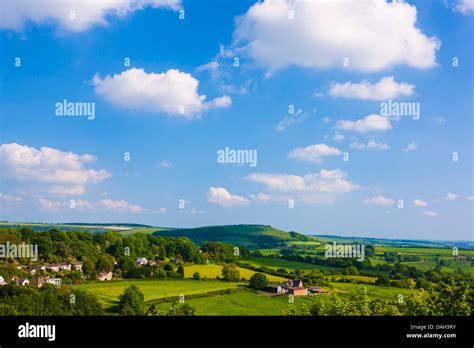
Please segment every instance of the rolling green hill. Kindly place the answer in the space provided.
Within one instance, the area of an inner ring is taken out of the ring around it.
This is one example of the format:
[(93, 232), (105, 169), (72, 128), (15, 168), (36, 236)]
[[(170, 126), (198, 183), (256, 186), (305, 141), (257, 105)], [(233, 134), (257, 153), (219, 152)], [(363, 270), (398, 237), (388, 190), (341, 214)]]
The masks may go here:
[(229, 225), (225, 226), (212, 226), (187, 229), (174, 229), (158, 231), (152, 234), (155, 235), (177, 237), (184, 236), (189, 238), (199, 245), (209, 241), (218, 241), (238, 245), (242, 245), (251, 248), (262, 248), (275, 246), (286, 242), (300, 240), (307, 240), (308, 237), (294, 232), (287, 232), (265, 225)]

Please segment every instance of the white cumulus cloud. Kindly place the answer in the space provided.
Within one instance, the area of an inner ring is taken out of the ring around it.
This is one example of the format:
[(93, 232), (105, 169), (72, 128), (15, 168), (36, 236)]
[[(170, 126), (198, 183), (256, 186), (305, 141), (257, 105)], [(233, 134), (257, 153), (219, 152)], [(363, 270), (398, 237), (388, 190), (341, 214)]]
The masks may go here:
[(426, 207), (428, 205), (427, 202), (424, 201), (419, 199), (415, 199), (413, 202), (413, 206), (416, 207)]
[(474, 0), (459, 0), (454, 6), (454, 10), (457, 12), (459, 12), (465, 15), (467, 15), (471, 13), (474, 13)]
[(394, 204), (395, 202), (393, 199), (382, 196), (379, 196), (381, 195), (366, 199), (363, 202), (367, 204), (374, 205), (389, 206)]
[[(367, 1), (294, 1), (290, 0), (274, 1), (266, 0), (252, 5), (246, 13), (237, 19), (234, 34), (233, 49), (249, 56), (262, 65), (274, 70), (293, 65), (302, 67), (323, 69), (337, 67), (343, 68), (343, 59), (348, 58), (348, 68), (368, 72), (378, 71), (400, 65), (404, 65), (420, 69), (426, 69), (436, 66), (436, 54), (440, 46), (440, 41), (435, 37), (430, 37), (423, 33), (417, 25), (417, 10), (415, 6), (403, 1), (386, 2), (385, 0)], [(291, 10), (295, 19), (291, 19)]]
[(452, 201), (456, 200), (459, 196), (456, 194), (448, 192), (446, 198), (446, 200), (451, 201)]
[(52, 22), (59, 24), (59, 26), (67, 31), (74, 32), (80, 32), (86, 30), (95, 25), (108, 25), (108, 17), (113, 17), (123, 18), (135, 11), (140, 10), (146, 7), (170, 9), (176, 11), (181, 8), (181, 0), (117, 0), (95, 1), (72, 0), (64, 1), (49, 1), (1, 0), (2, 14), (0, 17), (0, 28), (9, 30), (22, 31), (27, 23), (33, 23), (38, 25)]
[(239, 206), (244, 206), (249, 205), (249, 200), (243, 197), (236, 195), (232, 194), (224, 188), (220, 187), (210, 187), (207, 194), (208, 200), (211, 203), (219, 205), (228, 208)]
[(307, 161), (317, 163), (322, 163), (322, 157), (333, 156), (338, 156), (342, 153), (339, 149), (329, 146), (325, 144), (315, 144), (302, 148), (298, 147), (292, 150), (288, 155), (289, 158), (295, 159), (301, 161)]
[(225, 95), (214, 99), (210, 101), (206, 101), (206, 95), (200, 95), (198, 92), (199, 81), (190, 74), (174, 69), (170, 69), (164, 73), (147, 73), (142, 69), (133, 68), (111, 76), (107, 76), (102, 79), (96, 74), (93, 79), (96, 93), (112, 104), (128, 109), (157, 113), (165, 113), (172, 116), (190, 119), (197, 117), (203, 112), (213, 108), (224, 108), (229, 107), (232, 103), (231, 97)]
[(348, 82), (344, 83), (333, 83), (330, 88), (329, 93), (332, 97), (352, 98), (364, 100), (382, 100), (395, 99), (399, 97), (408, 96), (412, 95), (415, 87), (414, 85), (406, 83), (399, 83), (395, 81), (393, 76), (383, 78), (378, 82), (374, 84), (364, 81), (357, 83)]
[(388, 144), (380, 142), (377, 142), (373, 140), (370, 140), (366, 143), (362, 143), (354, 142), (350, 144), (350, 147), (359, 150), (369, 149), (384, 150), (391, 148)]
[(403, 147), (402, 146), (402, 151), (405, 152), (411, 152), (416, 150), (417, 148), (417, 144), (414, 142), (410, 142), (407, 146)]
[(338, 120), (336, 126), (339, 129), (358, 132), (362, 133), (374, 131), (383, 131), (390, 130), (392, 127), (389, 118), (382, 116), (373, 114), (361, 119), (355, 121), (347, 120)]
[(49, 147), (42, 147), (39, 149), (25, 145), (20, 145), (16, 143), (0, 145), (0, 161), (5, 175), (19, 181), (39, 183), (46, 188), (49, 192), (57, 194), (76, 195), (84, 194), (86, 185), (98, 183), (110, 177), (111, 175), (106, 169), (96, 170), (86, 168), (86, 164), (97, 160), (94, 156), (87, 154), (83, 155), (79, 155), (72, 152), (65, 152)]

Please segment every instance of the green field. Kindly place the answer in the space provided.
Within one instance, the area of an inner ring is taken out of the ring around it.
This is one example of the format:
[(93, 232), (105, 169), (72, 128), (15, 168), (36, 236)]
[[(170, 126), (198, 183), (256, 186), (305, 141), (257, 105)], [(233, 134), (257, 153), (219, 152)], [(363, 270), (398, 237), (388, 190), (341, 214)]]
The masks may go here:
[(284, 260), (286, 259), (263, 257), (256, 257), (243, 260), (242, 259), (242, 263), (245, 263), (255, 267), (260, 267), (264, 266), (273, 269), (284, 268), (288, 270), (300, 269), (301, 270), (308, 270), (319, 269), (324, 270), (336, 269), (333, 267), (318, 265), (303, 262)]
[[(195, 315), (212, 316), (233, 315), (237, 316), (241, 315), (258, 316), (266, 315), (273, 316), (277, 316), (282, 315), (283, 311), (289, 306), (288, 296), (282, 295), (273, 295), (262, 293), (255, 293), (251, 291), (245, 290), (229, 294), (225, 294), (207, 297), (192, 298), (185, 302), (196, 308)], [(294, 303), (297, 309), (304, 303), (309, 307), (316, 301), (316, 297), (311, 297), (296, 297)], [(157, 305), (161, 311), (166, 313), (172, 305), (168, 302), (164, 302)], [(325, 301), (329, 300), (330, 295), (319, 295), (318, 297)]]
[[(404, 247), (394, 247), (376, 246), (375, 250), (378, 253), (390, 252), (394, 252), (405, 255), (417, 255), (421, 257), (431, 257), (429, 258), (438, 257), (448, 257), (453, 258), (453, 249), (449, 248), (426, 248)], [(458, 250), (459, 255), (465, 255), (474, 256), (474, 250)]]
[[(222, 265), (211, 264), (206, 265), (189, 265), (184, 267), (185, 273), (185, 278), (191, 278), (195, 272), (199, 272), (201, 277), (202, 278), (206, 277), (208, 279), (214, 279), (218, 276), (221, 276), (222, 269)], [(241, 278), (245, 278), (248, 280), (255, 272), (251, 270), (240, 267), (237, 267), (240, 273)], [(272, 275), (266, 274), (267, 278), (270, 282), (281, 282), (287, 279), (279, 277)]]
[(385, 287), (373, 285), (347, 283), (331, 282), (330, 284), (337, 290), (341, 291), (343, 293), (355, 293), (363, 287), (366, 287), (369, 297), (373, 298), (377, 298), (392, 301), (398, 301), (398, 295), (401, 294), (404, 296), (408, 295), (410, 293), (410, 289), (401, 288), (393, 287)]
[(138, 286), (144, 295), (146, 301), (180, 296), (181, 294), (188, 295), (204, 294), (210, 292), (218, 291), (228, 289), (234, 289), (238, 287), (239, 283), (224, 282), (215, 280), (211, 281), (177, 280), (121, 280), (117, 281), (94, 282), (77, 285), (74, 286), (78, 289), (89, 291), (98, 297), (99, 300), (103, 305), (105, 309), (117, 304), (119, 296), (128, 287), (132, 285)]
[(341, 279), (349, 279), (354, 280), (358, 282), (365, 283), (374, 283), (377, 279), (377, 277), (368, 276), (356, 275), (336, 275), (338, 276), (333, 276), (330, 278)]

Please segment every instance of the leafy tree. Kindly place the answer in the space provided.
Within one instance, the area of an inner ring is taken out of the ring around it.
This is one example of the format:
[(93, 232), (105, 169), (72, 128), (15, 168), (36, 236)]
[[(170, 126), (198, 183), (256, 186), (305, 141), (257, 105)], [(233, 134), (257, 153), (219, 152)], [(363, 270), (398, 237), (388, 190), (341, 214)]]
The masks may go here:
[(201, 278), (200, 273), (198, 272), (194, 272), (193, 275), (193, 279), (196, 280), (200, 280)]
[(240, 279), (240, 273), (239, 271), (234, 264), (227, 264), (223, 266), (222, 271), (222, 276), (225, 281), (234, 282), (238, 282)]
[(144, 296), (140, 289), (134, 285), (133, 285), (125, 289), (124, 293), (119, 296), (119, 313), (122, 315), (132, 316), (137, 315), (144, 315)]
[(381, 286), (390, 286), (391, 284), (390, 278), (386, 275), (381, 275), (376, 279), (375, 284)]
[(249, 281), (249, 287), (256, 290), (263, 290), (268, 284), (268, 280), (265, 274), (261, 273), (256, 273), (252, 275)]
[(181, 277), (184, 278), (184, 272), (185, 274), (184, 267), (180, 265), (177, 270), (177, 273), (180, 274)]
[(182, 304), (178, 304), (175, 302), (173, 302), (167, 314), (169, 316), (194, 316), (195, 314), (196, 308), (186, 303)]

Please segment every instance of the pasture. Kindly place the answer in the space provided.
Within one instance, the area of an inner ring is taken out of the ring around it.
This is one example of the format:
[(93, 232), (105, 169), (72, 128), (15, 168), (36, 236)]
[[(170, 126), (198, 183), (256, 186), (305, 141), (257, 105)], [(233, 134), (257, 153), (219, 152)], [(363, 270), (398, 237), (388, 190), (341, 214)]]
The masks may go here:
[[(195, 272), (199, 272), (201, 277), (201, 278), (214, 279), (218, 276), (221, 277), (222, 267), (224, 266), (214, 264), (210, 264), (204, 265), (192, 264), (194, 265), (190, 265), (184, 266), (184, 272), (185, 278), (191, 278)], [(257, 273), (253, 271), (242, 267), (237, 267), (240, 273), (241, 278), (245, 278), (245, 279), (249, 280), (252, 275)], [(266, 274), (267, 278), (270, 282), (281, 282), (287, 280), (284, 278), (272, 275)]]
[(237, 288), (242, 283), (235, 283), (219, 281), (215, 280), (211, 281), (179, 280), (118, 280), (116, 281), (109, 281), (101, 282), (99, 281), (75, 285), (75, 288), (91, 292), (98, 297), (104, 308), (108, 308), (118, 303), (119, 297), (127, 287), (134, 285), (138, 287), (144, 295), (145, 301), (160, 299), (171, 297), (177, 297), (182, 294), (189, 295), (205, 294), (205, 293)]

